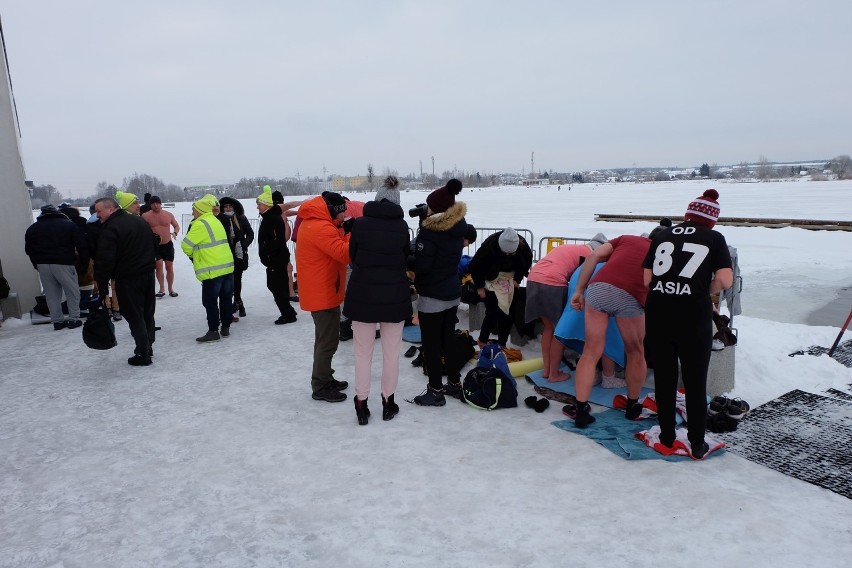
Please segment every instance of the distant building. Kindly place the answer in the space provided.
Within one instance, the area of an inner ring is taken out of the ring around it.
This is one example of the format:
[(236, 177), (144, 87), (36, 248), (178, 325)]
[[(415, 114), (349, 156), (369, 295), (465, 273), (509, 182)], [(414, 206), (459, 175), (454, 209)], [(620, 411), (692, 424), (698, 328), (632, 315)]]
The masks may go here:
[(536, 186), (541, 186), (550, 185), (550, 179), (546, 178), (542, 178), (540, 179), (521, 179), (518, 184), (525, 187)]

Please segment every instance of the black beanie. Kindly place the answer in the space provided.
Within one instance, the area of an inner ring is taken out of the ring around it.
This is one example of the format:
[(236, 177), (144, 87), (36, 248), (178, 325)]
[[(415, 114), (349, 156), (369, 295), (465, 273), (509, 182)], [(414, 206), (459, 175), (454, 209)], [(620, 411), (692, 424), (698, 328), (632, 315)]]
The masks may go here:
[(323, 191), (322, 197), (327, 205), (332, 218), (336, 217), (340, 213), (345, 212), (346, 208), (346, 201), (343, 196), (335, 192)]

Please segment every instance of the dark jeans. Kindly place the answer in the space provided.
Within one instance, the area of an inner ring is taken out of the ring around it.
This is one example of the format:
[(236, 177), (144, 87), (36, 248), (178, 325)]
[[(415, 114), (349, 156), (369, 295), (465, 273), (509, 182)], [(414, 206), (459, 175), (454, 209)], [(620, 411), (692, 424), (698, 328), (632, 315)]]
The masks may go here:
[(314, 355), (311, 382), (313, 392), (318, 392), (328, 385), (329, 381), (332, 377), (332, 359), (337, 350), (339, 344), (340, 322), (340, 306), (326, 310), (311, 312), (315, 327)]
[(709, 303), (696, 311), (666, 309), (662, 306), (655, 308), (651, 303), (646, 308), (646, 335), (652, 349), (658, 419), (661, 430), (661, 439), (669, 442), (674, 439), (675, 431), (676, 390), (678, 385), (678, 361), (686, 395), (687, 424), (690, 443), (700, 448), (704, 439), (706, 423), (706, 383), (712, 344), (712, 309)]
[(121, 299), (120, 312), (127, 323), (135, 343), (134, 354), (146, 356), (155, 340), (155, 322), (154, 318), (156, 301), (155, 294), (155, 275), (152, 270), (149, 274), (140, 276), (136, 278), (116, 279), (115, 283), (116, 293)]
[(505, 347), (508, 341), (512, 325), (512, 320), (509, 314), (504, 313), (499, 307), (497, 297), (495, 293), (491, 291), (486, 291), (486, 295), (484, 299), (485, 307), (485, 313), (480, 332), (479, 341), (484, 343), (488, 341), (491, 333), (496, 326), (498, 341), (501, 347)]
[(453, 345), (452, 342), (457, 321), (457, 306), (441, 312), (431, 313), (418, 312), (419, 324), (421, 329), (422, 347), (424, 362), (428, 375), (429, 386), (436, 390), (442, 388), (442, 357), (447, 357)]
[(206, 310), (207, 315), (208, 329), (212, 331), (218, 331), (220, 322), (222, 327), (226, 328), (230, 326), (233, 313), (233, 274), (229, 273), (212, 279), (202, 281), (202, 303)]
[(274, 268), (266, 268), (267, 280), (267, 287), (271, 293), (282, 317), (294, 317), (297, 315), (289, 300), (289, 284), (286, 266), (280, 269)]

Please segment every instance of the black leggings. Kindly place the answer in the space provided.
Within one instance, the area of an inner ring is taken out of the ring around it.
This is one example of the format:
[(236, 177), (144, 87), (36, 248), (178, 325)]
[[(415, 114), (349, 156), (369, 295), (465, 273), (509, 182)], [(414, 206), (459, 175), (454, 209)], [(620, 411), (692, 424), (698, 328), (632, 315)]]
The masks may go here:
[(424, 358), (424, 362), (428, 375), (428, 385), (434, 389), (441, 389), (443, 385), (442, 374), (442, 358), (449, 354), (457, 320), (457, 306), (440, 312), (434, 313), (417, 312), (421, 329), (422, 347)]
[(707, 405), (706, 398), (706, 383), (712, 344), (712, 308), (708, 301), (707, 305), (685, 310), (682, 306), (673, 309), (649, 303), (646, 309), (646, 333), (652, 352), (659, 425), (661, 429), (661, 440), (669, 444), (674, 441), (676, 396), (679, 363), (686, 396), (688, 435), (691, 444), (700, 446), (704, 439), (706, 424)]
[(501, 347), (506, 347), (513, 322), (511, 316), (503, 312), (499, 306), (497, 297), (495, 293), (491, 291), (486, 291), (486, 295), (484, 299), (485, 307), (485, 315), (481, 327), (479, 338), (480, 342), (487, 343), (491, 334), (496, 326), (497, 331), (498, 341)]

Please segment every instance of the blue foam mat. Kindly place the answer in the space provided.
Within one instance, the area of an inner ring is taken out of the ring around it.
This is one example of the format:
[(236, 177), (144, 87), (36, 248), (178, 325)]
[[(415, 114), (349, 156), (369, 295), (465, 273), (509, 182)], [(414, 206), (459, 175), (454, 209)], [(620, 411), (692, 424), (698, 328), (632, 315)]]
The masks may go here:
[[(648, 447), (641, 441), (633, 437), (637, 433), (647, 429), (654, 425), (654, 421), (648, 420), (639, 422), (626, 420), (623, 412), (611, 409), (602, 412), (594, 414), (596, 421), (584, 429), (577, 428), (572, 420), (567, 419), (552, 422), (553, 425), (560, 429), (587, 437), (622, 458), (629, 460), (638, 460), (655, 459), (674, 462), (679, 461), (693, 461), (689, 456), (664, 455)], [(707, 455), (704, 460), (713, 458), (724, 453), (724, 447)]]
[[(566, 381), (552, 383), (542, 376), (543, 371), (539, 370), (526, 375), (527, 379), (536, 385), (574, 396), (576, 395), (575, 386), (575, 382), (573, 378)], [(621, 394), (627, 397), (627, 391), (626, 387), (611, 389), (605, 389), (599, 385), (594, 385), (590, 394), (589, 402), (608, 407), (613, 409), (613, 400), (616, 395)], [(649, 394), (654, 390), (643, 386), (640, 396), (640, 400)]]
[(422, 343), (421, 331), (420, 327), (417, 325), (403, 327), (402, 338), (405, 341), (411, 343)]

